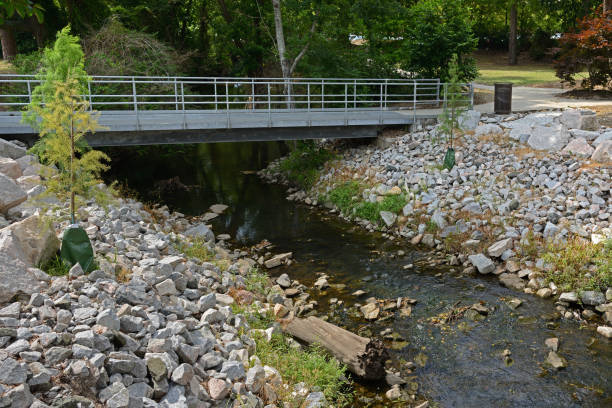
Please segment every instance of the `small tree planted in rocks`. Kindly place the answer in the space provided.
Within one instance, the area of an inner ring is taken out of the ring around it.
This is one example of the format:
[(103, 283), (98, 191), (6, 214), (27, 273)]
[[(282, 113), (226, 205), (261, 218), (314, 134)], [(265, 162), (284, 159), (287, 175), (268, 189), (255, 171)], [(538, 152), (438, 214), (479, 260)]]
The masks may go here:
[(443, 112), (439, 117), (439, 132), (447, 137), (448, 146), (443, 163), (443, 167), (450, 170), (454, 167), (455, 161), (454, 140), (455, 130), (461, 130), (461, 125), (459, 119), (461, 115), (467, 111), (469, 103), (465, 97), (463, 90), (463, 84), (460, 82), (459, 73), (460, 72), (457, 55), (453, 54), (448, 68), (449, 74), (449, 80), (444, 86), (444, 91), (445, 102)]
[(97, 116), (89, 110), (89, 105), (82, 95), (86, 93), (88, 77), (85, 71), (83, 54), (77, 37), (70, 35), (68, 26), (58, 33), (54, 46), (44, 51), (41, 70), (37, 76), (41, 83), (33, 90), (32, 101), (24, 115), (24, 119), (39, 131), (40, 138), (33, 148), (44, 164), (56, 166), (59, 174), (46, 178), (45, 183), (48, 192), (70, 200), (70, 213), (72, 225), (64, 234), (61, 251), (63, 260), (72, 266), (78, 261), (85, 271), (93, 264), (93, 252), (85, 231), (75, 226), (76, 196), (88, 197), (98, 190), (93, 187), (100, 183), (99, 175), (109, 167), (104, 163), (110, 159), (103, 153), (89, 148), (84, 135), (98, 130)]

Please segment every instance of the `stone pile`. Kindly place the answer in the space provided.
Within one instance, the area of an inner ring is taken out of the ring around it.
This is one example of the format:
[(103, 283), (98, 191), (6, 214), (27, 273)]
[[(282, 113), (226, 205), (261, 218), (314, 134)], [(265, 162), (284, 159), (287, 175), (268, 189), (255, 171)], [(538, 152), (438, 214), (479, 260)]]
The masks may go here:
[[(381, 210), (382, 225), (343, 214), (369, 230), (383, 230), (391, 239), (402, 237), (440, 251), (448, 252), (447, 242), (451, 241), (461, 248), (451, 254), (450, 265), (463, 265), (466, 272), (498, 275), (501, 283), (512, 288), (545, 297), (561, 296), (556, 307), (567, 318), (602, 320), (612, 325), (612, 291), (575, 294), (563, 294), (554, 284), (546, 282), (545, 273), (551, 266), (538, 257), (526, 253), (524, 249), (534, 242), (565, 242), (570, 239), (582, 239), (598, 243), (612, 238), (612, 128), (601, 127), (592, 111), (567, 110), (505, 116), (485, 115), (470, 110), (462, 119), (467, 134), (455, 142), (456, 166), (450, 171), (440, 167), (447, 147), (436, 126), (416, 126), (414, 132), (396, 138), (382, 149), (369, 146), (351, 147), (343, 150), (338, 161), (324, 170), (317, 184), (309, 191), (292, 191), (287, 198), (336, 210), (332, 202), (319, 202), (327, 193), (347, 180), (355, 180), (367, 187), (353, 200), (376, 202), (390, 195), (404, 195), (408, 202), (398, 214)], [(275, 161), (259, 175), (271, 182), (286, 182)], [(599, 333), (611, 333), (603, 325)], [(587, 307), (582, 312), (575, 310), (580, 306)]]
[[(205, 223), (193, 224), (178, 213), (170, 213), (166, 207), (147, 212), (140, 202), (118, 199), (105, 208), (92, 201), (78, 211), (79, 224), (87, 231), (95, 249), (98, 268), (87, 275), (77, 263), (66, 276), (50, 277), (36, 266), (54, 256), (60, 246), (56, 233), (66, 227), (69, 221), (61, 221), (62, 210), (44, 210), (36, 198), (44, 189), (40, 184), (41, 166), (18, 145), (0, 141), (0, 167), (0, 197), (3, 215), (0, 233), (0, 407), (87, 407), (102, 406), (118, 408), (159, 407), (276, 407), (281, 389), (290, 392), (276, 369), (262, 364), (257, 356), (253, 334), (245, 315), (233, 313), (234, 303), (249, 304), (262, 311), (271, 310), (276, 303), (293, 307), (293, 302), (281, 289), (266, 303), (261, 303), (254, 294), (246, 290), (245, 278), (256, 262), (240, 252), (228, 250), (224, 243), (227, 237), (218, 240)], [(178, 249), (189, 244), (189, 237), (204, 242), (216, 257), (210, 263), (188, 258)], [(309, 390), (302, 384), (294, 392), (299, 392), (308, 407), (324, 406), (325, 398), (319, 390)], [(211, 213), (220, 214), (227, 207), (218, 205), (211, 208)], [(264, 332), (269, 336), (279, 328), (273, 326)], [(282, 280), (278, 283), (288, 291), (292, 287)], [(46, 219), (56, 220), (54, 225), (45, 226)], [(45, 204), (55, 202), (45, 197)]]

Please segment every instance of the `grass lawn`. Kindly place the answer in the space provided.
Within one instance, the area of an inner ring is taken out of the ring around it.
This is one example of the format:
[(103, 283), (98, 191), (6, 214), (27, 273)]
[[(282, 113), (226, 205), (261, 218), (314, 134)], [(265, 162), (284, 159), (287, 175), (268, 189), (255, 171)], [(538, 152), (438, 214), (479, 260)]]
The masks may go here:
[(557, 77), (551, 63), (547, 62), (532, 61), (527, 57), (519, 56), (517, 65), (511, 66), (507, 64), (507, 54), (498, 52), (486, 52), (480, 51), (474, 54), (479, 71), (479, 77), (476, 78), (475, 82), (491, 85), (497, 82), (511, 82), (516, 86), (520, 86), (561, 87), (561, 83)]

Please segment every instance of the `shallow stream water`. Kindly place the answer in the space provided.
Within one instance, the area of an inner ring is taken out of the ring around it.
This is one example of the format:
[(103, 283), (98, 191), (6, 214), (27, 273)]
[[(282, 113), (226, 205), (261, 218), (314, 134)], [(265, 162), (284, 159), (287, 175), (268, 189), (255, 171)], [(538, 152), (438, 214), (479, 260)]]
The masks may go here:
[[(229, 204), (228, 213), (213, 221), (215, 233), (230, 233), (235, 246), (251, 246), (266, 238), (275, 245), (274, 252), (293, 252), (296, 262), (291, 266), (271, 270), (273, 277), (285, 272), (309, 287), (320, 272), (328, 274), (330, 284), (345, 284), (344, 290), (331, 289), (317, 297), (320, 313), (329, 311), (329, 299), (338, 298), (349, 306), (364, 299), (358, 299), (350, 294), (359, 288), (378, 298), (410, 297), (417, 300), (410, 317), (368, 323), (341, 309), (334, 309), (333, 320), (354, 331), (375, 335), (388, 327), (407, 340), (391, 352), (396, 365), (413, 360), (418, 366), (409, 380), (418, 383), (418, 393), (429, 399), (432, 407), (612, 407), (612, 343), (597, 334), (592, 327), (580, 327), (578, 323), (555, 318), (553, 301), (519, 293), (500, 286), (496, 277), (468, 277), (445, 266), (433, 267), (427, 261), (430, 254), (405, 242), (392, 242), (376, 234), (368, 233), (332, 215), (286, 200), (285, 187), (263, 183), (251, 171), (258, 170), (286, 152), (286, 147), (278, 143), (227, 143), (190, 146), (177, 153), (161, 148), (115, 150), (112, 155), (115, 159), (109, 179), (124, 182), (144, 200), (166, 204), (172, 209), (191, 215), (200, 215), (213, 203)], [(484, 320), (476, 321), (465, 318), (443, 325), (432, 324), (429, 319), (456, 306), (468, 306), (478, 302), (492, 310)], [(357, 384), (359, 400), (355, 406), (384, 405), (378, 397), (388, 388), (383, 384)], [(567, 368), (559, 371), (547, 367), (545, 363), (548, 350), (543, 342), (550, 337), (559, 337), (559, 354), (567, 360)], [(188, 189), (172, 189), (172, 182), (160, 190), (159, 181), (177, 177)], [(507, 300), (518, 297), (524, 303), (516, 309), (509, 308)], [(511, 353), (509, 361), (502, 354), (507, 348)], [(402, 257), (396, 255), (400, 249), (406, 252)]]

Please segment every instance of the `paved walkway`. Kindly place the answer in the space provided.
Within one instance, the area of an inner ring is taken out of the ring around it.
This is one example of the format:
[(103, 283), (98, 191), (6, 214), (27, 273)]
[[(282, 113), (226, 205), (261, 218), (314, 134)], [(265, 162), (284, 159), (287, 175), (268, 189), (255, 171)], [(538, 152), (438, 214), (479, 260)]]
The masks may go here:
[[(555, 97), (566, 90), (555, 88), (514, 87), (513, 86), (512, 103), (512, 108), (513, 112), (524, 111), (554, 109), (558, 109), (571, 107), (575, 108), (577, 107), (601, 105), (612, 106), (612, 100), (573, 99)], [(492, 113), (494, 104), (491, 102), (486, 104), (476, 105), (475, 109), (484, 113)], [(474, 84), (475, 89), (495, 90), (493, 86), (488, 85)]]

